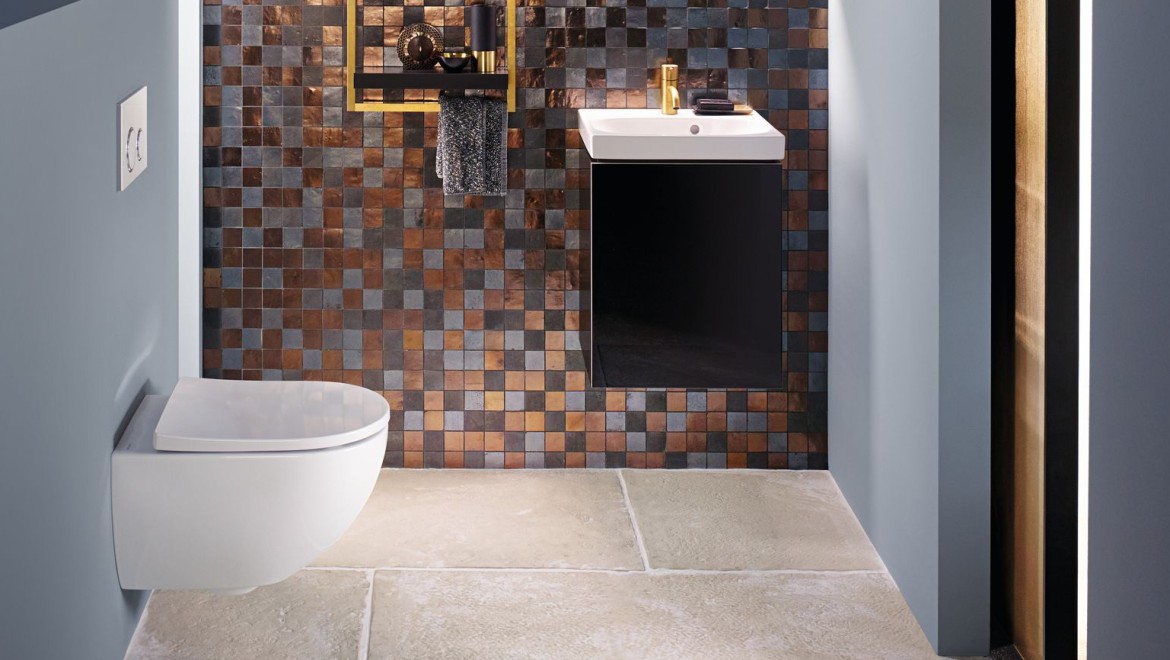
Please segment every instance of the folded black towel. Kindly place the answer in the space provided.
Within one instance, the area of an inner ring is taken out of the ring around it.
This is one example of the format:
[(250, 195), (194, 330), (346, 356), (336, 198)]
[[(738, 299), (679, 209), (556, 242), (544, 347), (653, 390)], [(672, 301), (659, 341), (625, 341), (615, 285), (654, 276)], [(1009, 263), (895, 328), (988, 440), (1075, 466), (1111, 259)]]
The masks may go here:
[(443, 181), (444, 194), (470, 194), (504, 196), (507, 189), (507, 148), (506, 135), (507, 113), (505, 100), (478, 96), (455, 96), (441, 95), (436, 163), (437, 174)]

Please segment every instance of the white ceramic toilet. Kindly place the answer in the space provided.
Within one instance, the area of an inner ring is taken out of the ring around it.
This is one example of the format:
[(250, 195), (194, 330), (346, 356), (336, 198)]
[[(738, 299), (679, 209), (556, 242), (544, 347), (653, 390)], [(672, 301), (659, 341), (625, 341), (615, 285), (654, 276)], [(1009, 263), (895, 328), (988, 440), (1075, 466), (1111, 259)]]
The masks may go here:
[(226, 592), (243, 592), (287, 578), (336, 541), (355, 519), (373, 490), (384, 457), (390, 408), (380, 395), (360, 387), (338, 383), (233, 381), (181, 379), (171, 396), (145, 396), (120, 440), (112, 457), (113, 518), (116, 561), (121, 587), (128, 589), (205, 589)]

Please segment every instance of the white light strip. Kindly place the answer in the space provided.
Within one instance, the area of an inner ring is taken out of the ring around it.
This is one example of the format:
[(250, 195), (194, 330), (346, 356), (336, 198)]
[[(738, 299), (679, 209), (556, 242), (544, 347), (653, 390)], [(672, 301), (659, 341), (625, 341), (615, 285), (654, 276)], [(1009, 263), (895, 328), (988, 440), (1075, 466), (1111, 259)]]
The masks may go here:
[(1088, 595), (1088, 522), (1090, 386), (1090, 308), (1092, 165), (1092, 30), (1093, 0), (1080, 0), (1079, 180), (1079, 290), (1078, 313), (1079, 317), (1078, 352), (1078, 544), (1077, 617), (1078, 659), (1087, 659)]
[(177, 192), (178, 256), (178, 376), (201, 376), (202, 280), (201, 256), (202, 118), (202, 50), (201, 46), (202, 24), (202, 4), (196, 0), (169, 0), (177, 4), (177, 33), (176, 37), (178, 102)]

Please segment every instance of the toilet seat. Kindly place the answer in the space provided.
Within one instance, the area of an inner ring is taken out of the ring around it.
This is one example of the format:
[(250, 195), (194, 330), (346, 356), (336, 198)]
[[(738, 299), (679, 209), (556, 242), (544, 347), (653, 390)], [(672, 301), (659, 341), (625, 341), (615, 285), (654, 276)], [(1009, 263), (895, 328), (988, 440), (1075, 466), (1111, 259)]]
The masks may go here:
[(154, 448), (161, 452), (268, 452), (303, 451), (336, 447), (366, 439), (386, 429), (389, 417), (389, 408), (384, 398), (365, 388), (333, 382), (295, 382), (231, 381), (183, 377), (168, 400), (154, 433)]

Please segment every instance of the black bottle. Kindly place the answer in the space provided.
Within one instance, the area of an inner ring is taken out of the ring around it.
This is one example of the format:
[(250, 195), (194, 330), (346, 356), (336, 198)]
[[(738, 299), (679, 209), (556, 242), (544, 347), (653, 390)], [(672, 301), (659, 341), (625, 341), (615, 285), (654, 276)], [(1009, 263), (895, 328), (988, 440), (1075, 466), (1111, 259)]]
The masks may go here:
[(496, 8), (485, 4), (469, 5), (465, 10), (465, 21), (470, 31), (470, 49), (477, 61), (477, 71), (484, 73), (494, 73), (496, 68), (497, 31), (496, 26)]

